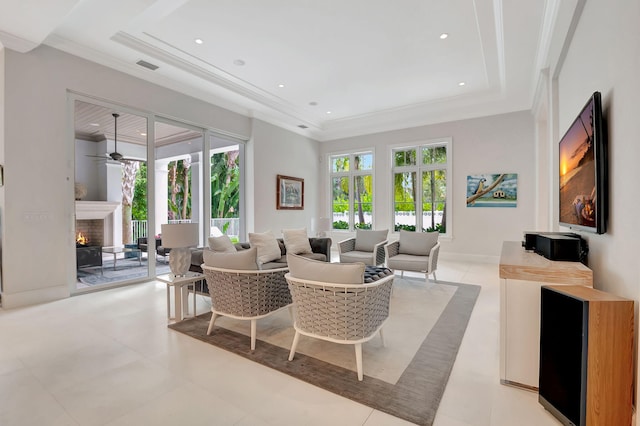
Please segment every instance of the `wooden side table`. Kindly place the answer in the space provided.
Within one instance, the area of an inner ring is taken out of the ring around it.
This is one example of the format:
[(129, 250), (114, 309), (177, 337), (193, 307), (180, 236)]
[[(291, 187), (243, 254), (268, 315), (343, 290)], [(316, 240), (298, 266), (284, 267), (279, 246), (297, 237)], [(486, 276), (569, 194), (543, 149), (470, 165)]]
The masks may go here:
[[(191, 272), (187, 272), (186, 276), (175, 276), (170, 273), (157, 276), (156, 279), (167, 284), (167, 314), (169, 320), (182, 321), (185, 317), (183, 313), (188, 314), (188, 297), (183, 297), (186, 290), (187, 292), (190, 285), (193, 289), (193, 317), (197, 315), (196, 308), (196, 298), (195, 283), (205, 279), (203, 273)], [(174, 287), (174, 317), (171, 316), (170, 295), (170, 287)]]

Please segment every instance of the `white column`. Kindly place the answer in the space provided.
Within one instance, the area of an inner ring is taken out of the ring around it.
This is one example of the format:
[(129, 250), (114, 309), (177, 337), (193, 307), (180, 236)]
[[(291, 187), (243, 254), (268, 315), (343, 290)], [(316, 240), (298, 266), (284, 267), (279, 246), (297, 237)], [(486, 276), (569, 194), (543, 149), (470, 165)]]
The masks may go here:
[(155, 202), (156, 206), (155, 213), (155, 229), (152, 236), (150, 231), (149, 239), (161, 233), (161, 224), (166, 224), (168, 220), (168, 180), (168, 165), (169, 161), (165, 160), (155, 160)]
[(99, 186), (98, 191), (100, 200), (116, 202), (120, 203), (113, 213), (105, 218), (104, 223), (104, 246), (120, 246), (123, 244), (122, 237), (122, 170), (120, 162), (106, 161), (106, 160), (99, 165)]
[[(203, 202), (204, 198), (202, 181), (203, 183), (203, 171), (202, 152), (191, 154), (191, 206), (191, 221), (199, 223), (199, 238), (202, 239), (203, 231), (205, 230), (209, 231), (208, 225), (210, 221), (206, 221), (203, 215)], [(203, 245), (203, 241), (199, 241), (199, 247)]]

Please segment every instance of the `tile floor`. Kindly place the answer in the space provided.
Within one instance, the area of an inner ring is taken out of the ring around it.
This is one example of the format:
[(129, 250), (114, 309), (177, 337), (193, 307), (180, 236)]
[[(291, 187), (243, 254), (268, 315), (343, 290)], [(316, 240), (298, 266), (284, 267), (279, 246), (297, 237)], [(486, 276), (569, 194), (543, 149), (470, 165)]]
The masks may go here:
[[(74, 297), (41, 305), (12, 310), (0, 310), (0, 425), (320, 425), (404, 425), (408, 423), (287, 376), (173, 331), (167, 328), (165, 286), (156, 281)], [(560, 424), (537, 403), (537, 394), (499, 384), (499, 290), (498, 267), (494, 264), (464, 263), (440, 259), (438, 280), (480, 284), (482, 288), (435, 421), (435, 426), (500, 425), (539, 426)], [(208, 299), (198, 297), (199, 312), (207, 311)]]

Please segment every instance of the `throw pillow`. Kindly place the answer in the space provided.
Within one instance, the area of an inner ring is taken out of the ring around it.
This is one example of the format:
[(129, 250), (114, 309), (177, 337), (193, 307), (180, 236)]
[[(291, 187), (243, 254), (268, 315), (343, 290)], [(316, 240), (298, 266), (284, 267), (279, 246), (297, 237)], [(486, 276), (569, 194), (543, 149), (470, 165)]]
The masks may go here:
[(274, 235), (270, 231), (265, 233), (249, 233), (248, 235), (251, 247), (257, 247), (257, 260), (259, 265), (279, 259), (281, 256), (281, 251)]
[(303, 254), (312, 253), (311, 246), (308, 239), (306, 227), (301, 229), (286, 229), (282, 231), (283, 235), (283, 238), (287, 253), (296, 254)]
[(357, 229), (356, 231), (355, 250), (358, 251), (369, 252), (373, 252), (375, 245), (384, 241), (387, 239), (388, 229), (382, 230), (365, 230)]
[(234, 253), (226, 252), (215, 252), (209, 249), (203, 249), (203, 257), (205, 266), (236, 270), (258, 270), (257, 259), (257, 250), (255, 247), (247, 250), (239, 251)]
[(329, 283), (348, 284), (360, 284), (364, 283), (364, 273), (365, 267), (364, 263), (329, 263), (310, 259), (297, 255), (287, 253), (287, 261), (290, 273), (295, 278)]
[(235, 253), (237, 251), (235, 246), (233, 244), (230, 239), (227, 235), (224, 235), (216, 237), (208, 237), (209, 248), (215, 252)]
[(431, 249), (437, 244), (439, 233), (438, 231), (432, 232), (413, 232), (401, 230), (399, 240), (399, 253), (404, 254), (428, 256)]

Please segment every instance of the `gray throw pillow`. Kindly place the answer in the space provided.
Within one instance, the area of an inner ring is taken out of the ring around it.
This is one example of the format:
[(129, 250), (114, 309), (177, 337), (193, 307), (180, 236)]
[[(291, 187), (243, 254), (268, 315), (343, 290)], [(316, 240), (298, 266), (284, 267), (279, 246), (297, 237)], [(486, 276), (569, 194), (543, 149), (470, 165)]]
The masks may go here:
[(216, 252), (209, 249), (203, 249), (203, 257), (205, 266), (215, 267), (219, 268), (235, 270), (258, 270), (257, 260), (257, 248), (253, 247), (246, 250), (238, 251), (234, 253)]
[(306, 228), (300, 229), (285, 229), (282, 231), (283, 235), (283, 239), (286, 249), (286, 253), (297, 254), (307, 254), (312, 252)]
[(328, 283), (349, 284), (360, 284), (364, 283), (364, 271), (365, 267), (364, 263), (330, 263), (310, 259), (297, 255), (291, 254), (287, 254), (287, 261), (290, 273), (295, 278), (303, 279)]
[(399, 253), (404, 254), (428, 256), (431, 249), (437, 244), (439, 233), (438, 231), (432, 232), (413, 232), (402, 230), (401, 229), (399, 239)]
[(263, 233), (249, 233), (248, 235), (251, 247), (257, 247), (257, 259), (259, 265), (279, 259), (281, 256), (281, 251), (278, 242), (275, 237), (271, 232), (267, 232)]
[(387, 239), (388, 229), (382, 230), (366, 230), (356, 229), (355, 251), (372, 252), (374, 249), (375, 245), (384, 241)]
[(223, 235), (218, 237), (209, 237), (208, 239), (209, 247), (212, 251), (217, 252), (233, 253), (237, 252), (236, 248), (227, 235)]

